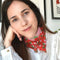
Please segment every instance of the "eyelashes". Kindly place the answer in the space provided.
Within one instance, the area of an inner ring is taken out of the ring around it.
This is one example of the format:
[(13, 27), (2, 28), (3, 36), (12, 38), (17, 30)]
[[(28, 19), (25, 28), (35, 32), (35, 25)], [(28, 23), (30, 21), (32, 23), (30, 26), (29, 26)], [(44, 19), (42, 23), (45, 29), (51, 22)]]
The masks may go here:
[(28, 15), (29, 12), (25, 12), (24, 15)]
[(14, 22), (18, 20), (19, 19), (13, 19), (12, 22)]
[[(29, 12), (30, 11), (27, 11), (23, 13), (22, 16), (24, 17), (28, 16)], [(15, 21), (21, 20), (16, 17), (12, 19), (12, 22), (17, 22)]]

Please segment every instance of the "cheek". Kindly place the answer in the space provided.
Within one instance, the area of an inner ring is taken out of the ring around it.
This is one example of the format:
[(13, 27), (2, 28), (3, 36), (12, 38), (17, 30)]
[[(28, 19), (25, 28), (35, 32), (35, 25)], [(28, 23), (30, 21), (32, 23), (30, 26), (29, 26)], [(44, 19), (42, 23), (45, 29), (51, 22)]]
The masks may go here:
[(34, 13), (33, 13), (30, 18), (31, 19), (30, 22), (31, 23), (35, 25), (35, 27), (38, 23), (37, 19)]
[(38, 24), (36, 17), (35, 19), (33, 19), (32, 23), (36, 28)]
[(25, 34), (20, 30), (21, 28), (19, 24), (12, 24), (14, 25), (10, 25), (15, 29), (15, 31), (22, 35), (23, 34)]
[(17, 31), (19, 31), (19, 25), (17, 24), (11, 24), (12, 27)]

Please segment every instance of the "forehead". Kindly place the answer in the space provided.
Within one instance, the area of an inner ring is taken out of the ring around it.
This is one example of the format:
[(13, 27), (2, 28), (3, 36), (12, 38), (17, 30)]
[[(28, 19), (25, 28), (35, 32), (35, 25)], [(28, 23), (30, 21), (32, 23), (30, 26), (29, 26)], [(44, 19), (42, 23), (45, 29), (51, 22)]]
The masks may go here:
[(20, 9), (28, 7), (28, 5), (21, 1), (13, 1), (9, 7), (8, 10), (11, 9), (13, 9), (20, 8)]
[(16, 14), (22, 11), (23, 9), (28, 8), (29, 8), (29, 6), (23, 2), (19, 1), (13, 1), (9, 7), (7, 11), (7, 15), (12, 16), (14, 15), (12, 14)]
[(21, 1), (13, 1), (10, 6), (17, 6), (15, 5), (19, 6), (23, 6), (21, 7), (25, 6), (29, 6), (27, 4)]

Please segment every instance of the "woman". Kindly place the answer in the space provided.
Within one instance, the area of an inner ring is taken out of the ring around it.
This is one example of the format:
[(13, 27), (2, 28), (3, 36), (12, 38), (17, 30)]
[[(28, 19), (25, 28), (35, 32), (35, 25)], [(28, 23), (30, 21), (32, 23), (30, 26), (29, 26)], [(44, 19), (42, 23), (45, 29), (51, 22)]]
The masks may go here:
[[(5, 0), (2, 6), (2, 36), (4, 41), (4, 45), (6, 49), (2, 50), (1, 52), (3, 60), (5, 59), (6, 60), (12, 60), (10, 59), (15, 60), (55, 60), (59, 59), (58, 57), (59, 55), (57, 56), (56, 50), (57, 46), (56, 48), (57, 43), (56, 43), (57, 41), (57, 32), (56, 35), (54, 31), (54, 33), (52, 32), (46, 27), (42, 17), (39, 11), (39, 10), (31, 1), (27, 0)], [(52, 38), (55, 37), (55, 39)], [(4, 55), (2, 54), (5, 53)], [(55, 42), (56, 44), (54, 44)]]

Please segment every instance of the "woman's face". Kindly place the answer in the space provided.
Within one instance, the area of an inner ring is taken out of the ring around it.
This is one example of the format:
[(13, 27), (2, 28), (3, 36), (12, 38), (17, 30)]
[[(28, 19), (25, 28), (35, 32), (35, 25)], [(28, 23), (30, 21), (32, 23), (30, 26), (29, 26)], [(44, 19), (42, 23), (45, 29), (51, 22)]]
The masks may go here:
[(30, 39), (34, 37), (37, 31), (37, 25), (38, 27), (37, 19), (34, 13), (29, 6), (22, 2), (18, 1), (13, 1), (11, 5), (9, 7), (7, 11), (7, 15), (11, 25), (20, 35), (25, 36), (25, 37)]

